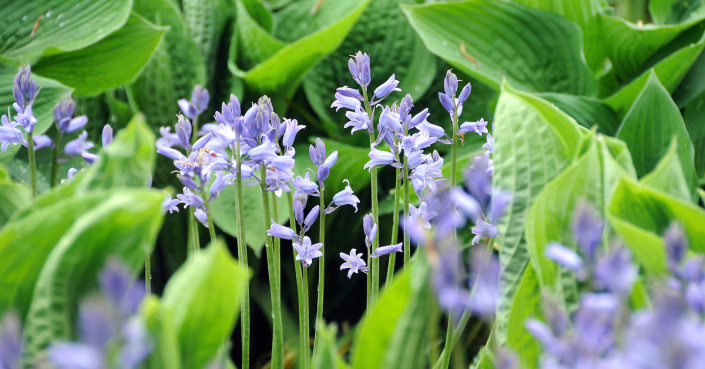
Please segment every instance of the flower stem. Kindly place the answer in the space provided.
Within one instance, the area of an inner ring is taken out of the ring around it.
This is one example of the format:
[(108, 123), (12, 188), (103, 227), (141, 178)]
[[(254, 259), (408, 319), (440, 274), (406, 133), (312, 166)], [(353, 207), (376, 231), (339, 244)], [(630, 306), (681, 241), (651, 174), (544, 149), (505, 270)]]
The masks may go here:
[[(235, 149), (236, 163), (236, 172), (235, 193), (237, 201), (236, 212), (236, 216), (238, 224), (237, 234), (238, 262), (241, 268), (248, 269), (247, 248), (245, 232), (244, 209), (242, 191), (241, 157), (240, 150), (240, 143), (238, 139)], [(249, 282), (244, 285), (243, 298), (241, 304), (240, 318), (241, 322), (242, 356), (242, 369), (249, 369), (250, 330), (250, 312), (249, 289)]]
[(57, 182), (58, 168), (58, 159), (60, 152), (60, 144), (62, 136), (61, 132), (58, 128), (55, 140), (55, 145), (52, 166), (52, 170), (50, 182), (50, 187), (53, 188), (55, 187)]
[[(377, 299), (379, 292), (379, 258), (371, 259), (370, 254), (379, 246), (379, 231), (374, 237), (371, 250), (368, 250), (368, 265), (370, 265), (370, 275), (368, 275), (368, 284), (369, 296), (368, 309)], [(374, 165), (370, 170), (372, 213), (374, 222), (379, 228), (378, 205), (378, 182), (377, 169)], [(366, 89), (363, 88), (364, 103), (366, 111), (369, 117), (372, 123), (374, 120), (373, 112), (369, 103)], [(376, 140), (374, 133), (374, 128), (369, 132), (370, 144), (372, 146)]]
[[(410, 195), (409, 176), (409, 172), (408, 157), (405, 152), (403, 163), (403, 178), (404, 208), (403, 210), (405, 218), (409, 216)], [(410, 237), (409, 233), (405, 229), (403, 238), (404, 256), (404, 266), (406, 266), (410, 259)], [(408, 135), (408, 128), (405, 128), (405, 135)]]
[(211, 243), (214, 243), (216, 239), (215, 229), (210, 211), (210, 205), (208, 200), (208, 196), (205, 190), (205, 183), (201, 183), (201, 196), (203, 199), (207, 217), (208, 227)]
[[(305, 303), (304, 298), (302, 278), (301, 263), (294, 258), (294, 261), (298, 302), (299, 324), (299, 350), (300, 368), (306, 368), (307, 362), (305, 353), (308, 349), (306, 334), (304, 330), (306, 312), (304, 307)], [(295, 213), (293, 207), (293, 197), (291, 192), (288, 192), (287, 195), (289, 210), (290, 226), (292, 230), (296, 231)]]
[[(277, 271), (279, 264), (273, 246), (271, 237), (265, 234), (265, 244), (267, 259), (269, 280), (272, 305), (273, 332), (272, 345), (271, 368), (276, 369), (283, 369), (283, 328), (281, 312), (281, 297), (278, 282)], [(262, 163), (260, 167), (260, 172), (262, 176), (261, 181), (262, 198), (264, 211), (264, 229), (269, 229), (270, 215), (269, 192), (265, 190), (265, 183), (266, 167)]]
[[(398, 239), (399, 219), (399, 194), (401, 190), (401, 186), (400, 169), (397, 167), (396, 172), (394, 203), (393, 220), (393, 225), (391, 238), (390, 245), (396, 244)], [(389, 257), (387, 274), (385, 282), (385, 286), (389, 286), (393, 280), (395, 268), (396, 253), (392, 253)], [(404, 160), (406, 163), (406, 158)]]
[(323, 311), (324, 293), (325, 269), (325, 252), (326, 248), (325, 237), (325, 226), (326, 228), (325, 219), (325, 200), (323, 183), (321, 182), (319, 186), (320, 195), (319, 200), (319, 242), (324, 244), (320, 250), (322, 254), (318, 259), (318, 282), (317, 299), (316, 322), (315, 320), (316, 327), (314, 334), (314, 353), (319, 342), (318, 341), (319, 337), (318, 332), (319, 329), (318, 324), (323, 324), (323, 319), (322, 315)]
[(310, 367), (309, 337), (310, 337), (309, 328), (309, 305), (308, 282), (308, 278), (307, 271), (309, 269), (305, 267), (301, 269), (303, 273), (302, 278), (302, 283), (304, 307), (304, 323), (303, 325), (305, 341), (305, 349), (303, 353), (305, 358), (305, 364), (304, 368), (307, 369)]
[(35, 197), (37, 194), (36, 166), (34, 145), (32, 133), (28, 133), (27, 141), (28, 143), (28, 157), (30, 169), (30, 193), (31, 197)]
[(151, 256), (148, 252), (145, 257), (145, 284), (146, 296), (150, 296), (151, 294)]
[(200, 248), (200, 241), (198, 231), (198, 227), (197, 220), (194, 214), (195, 209), (192, 207), (189, 208), (188, 225), (188, 251), (189, 255), (197, 252)]

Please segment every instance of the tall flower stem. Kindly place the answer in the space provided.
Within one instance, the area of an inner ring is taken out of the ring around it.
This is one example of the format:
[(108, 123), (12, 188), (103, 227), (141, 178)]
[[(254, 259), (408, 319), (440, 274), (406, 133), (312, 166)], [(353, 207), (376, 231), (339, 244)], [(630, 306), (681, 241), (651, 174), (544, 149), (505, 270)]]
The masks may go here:
[(325, 204), (324, 187), (323, 182), (319, 182), (319, 189), (320, 193), (319, 202), (319, 242), (324, 244), (320, 250), (322, 254), (318, 259), (318, 281), (317, 300), (316, 321), (315, 319), (316, 328), (314, 334), (314, 353), (317, 346), (319, 337), (318, 332), (319, 328), (318, 324), (323, 324), (323, 320), (322, 316), (323, 312), (324, 292), (325, 270), (325, 252), (326, 248), (325, 237), (325, 230), (326, 226), (325, 221)]
[[(304, 357), (304, 364), (303, 368), (308, 369), (310, 366), (310, 362), (309, 339), (310, 335), (309, 331), (310, 327), (309, 320), (310, 313), (309, 312), (309, 305), (308, 282), (307, 267), (301, 268), (302, 274), (301, 282), (302, 288), (301, 286), (302, 294), (301, 298), (303, 301), (303, 323), (302, 327), (301, 327), (303, 331), (302, 335), (305, 340), (305, 348), (301, 353)], [(303, 240), (305, 233), (303, 228), (300, 233), (301, 240)], [(302, 263), (297, 261), (299, 265)]]
[[(403, 179), (404, 207), (403, 211), (406, 219), (409, 214), (410, 196), (409, 173), (408, 157), (405, 150), (403, 161)], [(404, 256), (404, 266), (406, 266), (410, 259), (410, 237), (409, 233), (405, 229), (403, 238)], [(408, 135), (408, 128), (405, 128), (405, 136)]]
[(207, 220), (211, 243), (215, 242), (216, 238), (215, 229), (214, 225), (210, 211), (210, 205), (208, 200), (208, 196), (205, 190), (205, 183), (201, 183), (201, 195), (204, 201), (204, 206), (206, 210)]
[[(395, 174), (396, 181), (395, 182), (394, 208), (393, 215), (393, 225), (391, 239), (390, 244), (396, 244), (398, 239), (399, 219), (399, 200), (401, 188), (401, 172), (399, 168), (397, 168)], [(385, 282), (385, 286), (389, 286), (393, 280), (395, 268), (396, 253), (392, 253), (389, 257), (387, 274)], [(406, 158), (404, 158), (404, 162), (406, 163)]]
[(60, 152), (60, 146), (62, 135), (61, 130), (57, 129), (57, 132), (54, 144), (55, 144), (53, 157), (52, 168), (50, 183), (50, 187), (53, 188), (56, 186), (58, 173), (58, 159)]
[(35, 197), (37, 194), (36, 163), (34, 145), (32, 133), (28, 133), (27, 137), (28, 147), (28, 157), (30, 169), (30, 193), (31, 197)]
[[(276, 369), (283, 369), (283, 328), (281, 312), (281, 297), (277, 274), (279, 267), (279, 262), (276, 258), (271, 236), (265, 235), (265, 244), (268, 268), (268, 273), (272, 304), (273, 333), (272, 342), (272, 349), (271, 368)], [(262, 163), (260, 167), (261, 179), (261, 187), (264, 212), (264, 228), (268, 230), (271, 217), (270, 216), (269, 192), (265, 190), (266, 185), (265, 183), (266, 167)]]
[(145, 256), (145, 288), (146, 296), (150, 296), (151, 294), (151, 256), (148, 252)]
[[(200, 248), (200, 242), (198, 226), (198, 222), (194, 214), (195, 209), (190, 208), (188, 218), (188, 237), (187, 250), (189, 255), (197, 252)], [(191, 144), (195, 143), (197, 139), (197, 124), (198, 116), (196, 116), (193, 121), (192, 125)]]
[[(237, 232), (238, 262), (241, 268), (248, 269), (247, 248), (245, 232), (244, 209), (242, 191), (241, 157), (240, 148), (240, 141), (238, 140), (235, 148), (236, 164), (236, 171), (235, 194), (237, 200), (236, 215), (238, 226)], [(242, 356), (242, 369), (249, 369), (250, 330), (250, 312), (249, 289), (249, 283), (245, 283), (240, 314), (241, 322)]]
[[(379, 245), (379, 231), (374, 237), (371, 250), (368, 253), (368, 265), (370, 265), (369, 285), (369, 299), (368, 308), (376, 302), (379, 292), (379, 258), (371, 258), (370, 255)], [(379, 227), (378, 204), (378, 183), (377, 168), (373, 166), (370, 170), (372, 214), (375, 223)], [(363, 92), (365, 108), (371, 122), (374, 122), (374, 115), (369, 102), (366, 89), (363, 87)], [(370, 144), (372, 146), (376, 140), (374, 133), (374, 128), (369, 132)]]
[[(300, 362), (299, 366), (302, 368), (306, 368), (307, 364), (307, 357), (306, 353), (308, 349), (308, 338), (304, 329), (306, 322), (305, 315), (306, 317), (306, 311), (304, 305), (308, 305), (304, 298), (302, 276), (302, 268), (301, 263), (294, 258), (298, 303), (299, 323), (299, 340)], [(293, 207), (293, 197), (291, 192), (287, 192), (287, 196), (289, 208), (290, 228), (296, 231), (295, 215)]]

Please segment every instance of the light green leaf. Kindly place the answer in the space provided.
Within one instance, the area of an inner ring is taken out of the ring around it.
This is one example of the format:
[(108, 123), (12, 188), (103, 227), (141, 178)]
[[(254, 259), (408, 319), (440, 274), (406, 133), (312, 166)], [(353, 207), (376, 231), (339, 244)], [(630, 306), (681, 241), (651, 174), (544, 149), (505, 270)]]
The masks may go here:
[[(122, 27), (128, 19), (132, 5), (132, 0), (99, 0), (87, 2), (78, 0), (30, 0), (28, 1), (14, 1), (3, 4), (3, 10), (0, 16), (0, 22), (3, 26), (0, 32), (0, 59), (30, 61), (36, 58), (46, 50), (46, 54), (52, 54), (80, 49), (99, 41)], [(36, 29), (35, 35), (31, 32)]]
[(313, 354), (312, 361), (312, 368), (333, 368), (344, 369), (344, 366), (338, 364), (342, 359), (338, 354), (335, 339), (337, 330), (334, 325), (326, 327), (324, 322), (320, 322), (319, 324), (316, 324), (317, 329), (316, 334), (319, 341), (317, 341), (316, 349)]
[(685, 124), (694, 147), (694, 162), (696, 170), (696, 175), (701, 179), (705, 173), (705, 91), (697, 97), (691, 100), (686, 106), (683, 117), (685, 122)]
[(657, 164), (653, 171), (644, 176), (641, 180), (642, 183), (686, 201), (690, 201), (692, 197), (690, 188), (683, 172), (682, 166), (678, 156), (677, 145), (677, 141), (674, 137), (666, 153)]
[(424, 352), (420, 345), (424, 336), (425, 326), (424, 318), (429, 290), (428, 281), (428, 268), (421, 259), (417, 259), (414, 263), (395, 278), (391, 286), (385, 289), (377, 303), (359, 328), (353, 345), (352, 360), (352, 368), (357, 369), (396, 368), (420, 368), (425, 367)]
[[(53, 120), (52, 113), (54, 105), (59, 102), (62, 98), (71, 94), (71, 89), (55, 81), (33, 75), (31, 76), (35, 79), (40, 90), (35, 100), (33, 107), (33, 111), (37, 120), (34, 130), (34, 134), (41, 134), (46, 132), (52, 124)], [(15, 102), (12, 91), (14, 78), (18, 71), (18, 68), (0, 65), (0, 115), (8, 114), (8, 108), (13, 118), (16, 112), (11, 106)], [(12, 159), (19, 149), (21, 145), (10, 145), (6, 152), (0, 152), (0, 163), (7, 162)]]
[(683, 22), (688, 22), (695, 19), (703, 19), (705, 16), (705, 3), (701, 0), (651, 0), (649, 3), (649, 10), (654, 23), (659, 24), (677, 24)]
[(241, 268), (230, 255), (223, 242), (218, 240), (203, 251), (191, 256), (170, 280), (165, 288), (162, 305), (173, 313), (173, 325), (178, 336), (183, 368), (203, 368), (217, 354), (220, 347), (227, 341), (234, 327), (242, 296), (242, 292), (249, 278), (248, 271)]
[(62, 83), (74, 88), (77, 94), (88, 95), (96, 94), (132, 81), (144, 67), (149, 60), (167, 28), (155, 26), (133, 12), (124, 27), (97, 43), (81, 50), (44, 57), (34, 65), (34, 70), (37, 74), (58, 80)]
[[(74, 319), (78, 304), (97, 283), (97, 276), (108, 258), (116, 257), (125, 262), (135, 274), (141, 269), (146, 255), (150, 254), (162, 223), (161, 204), (164, 196), (157, 191), (120, 189), (112, 191), (95, 207), (83, 213), (69, 228), (56, 244), (41, 268), (34, 291), (24, 330), (24, 368), (32, 368), (45, 358), (46, 350), (51, 342), (59, 340), (69, 340), (75, 337), (76, 327)], [(41, 231), (44, 242), (53, 245), (53, 237)], [(54, 214), (55, 219), (69, 217), (65, 209)]]
[(631, 156), (625, 143), (618, 139), (606, 136), (598, 135), (598, 142), (600, 150), (602, 167), (603, 204), (609, 204), (614, 190), (619, 181), (624, 177), (636, 180), (637, 176), (632, 161)]
[(160, 369), (164, 368), (177, 369), (181, 369), (181, 355), (178, 340), (178, 336), (173, 323), (173, 312), (162, 304), (157, 297), (152, 295), (146, 297), (141, 306), (140, 311), (140, 315), (144, 320), (149, 331), (155, 341), (155, 346), (150, 355), (147, 357), (145, 365), (147, 369)]
[(30, 204), (29, 188), (27, 186), (15, 183), (7, 179), (0, 179), (0, 229), (5, 225), (13, 214), (18, 210)]
[[(371, 59), (371, 88), (375, 88), (394, 74), (397, 80), (401, 81), (399, 86), (404, 94), (409, 93), (413, 99), (419, 99), (428, 89), (436, 76), (436, 58), (428, 51), (419, 37), (410, 26), (399, 6), (400, 3), (408, 3), (412, 1), (386, 0), (372, 1), (337, 51), (329, 55), (311, 69), (303, 82), (304, 91), (309, 102), (317, 115), (329, 121), (341, 123), (328, 130), (329, 135), (334, 136), (342, 129), (342, 122), (345, 118), (344, 114), (334, 112), (331, 106), (336, 88), (346, 85), (354, 84), (348, 69), (348, 57), (360, 50), (369, 54)], [(403, 96), (400, 92), (389, 96), (388, 101), (400, 101)], [(384, 29), (385, 35), (394, 35), (394, 37), (380, 37), (379, 29)]]
[(498, 329), (496, 333), (500, 343), (506, 341), (506, 332), (507, 316), (512, 299), (529, 258), (524, 237), (524, 227), (530, 208), (546, 185), (572, 162), (582, 136), (581, 129), (573, 119), (544, 100), (529, 94), (519, 92), (504, 84), (496, 110), (493, 135), (495, 140), (494, 158), (495, 166), (492, 187), (510, 192), (513, 200), (512, 204), (498, 225), (499, 235), (497, 245), (500, 252), (500, 262), (502, 269), (500, 277), (501, 295), (497, 319)]
[(626, 143), (632, 156), (637, 175), (641, 177), (655, 168), (656, 164), (667, 152), (673, 137), (677, 135), (678, 155), (690, 188), (696, 188), (697, 182), (693, 161), (693, 147), (680, 112), (667, 91), (661, 84), (657, 76), (652, 72), (645, 86), (624, 118), (616, 136)]
[(569, 115), (585, 128), (590, 129), (594, 126), (598, 126), (598, 132), (612, 136), (616, 133), (620, 123), (615, 112), (611, 107), (600, 100), (592, 97), (553, 93), (541, 93), (536, 95), (551, 103)]
[[(515, 3), (481, 0), (412, 6), (402, 6), (411, 24), (423, 40), (429, 50), (464, 72), (497, 90), (505, 77), (513, 87), (533, 92), (559, 92), (580, 95), (597, 95), (597, 82), (582, 53), (582, 38), (579, 27), (558, 15), (529, 8)], [(509, 59), (501, 55), (513, 55)], [(461, 52), (463, 46), (467, 53)]]
[(705, 203), (705, 190), (699, 189), (698, 188), (698, 192), (700, 196), (702, 201)]
[(525, 369), (534, 369), (538, 368), (538, 361), (541, 351), (541, 344), (526, 330), (525, 325), (526, 320), (532, 318), (537, 319), (542, 316), (541, 307), (541, 297), (542, 295), (537, 277), (533, 267), (529, 264), (523, 274), (509, 313), (509, 320), (507, 336), (507, 346), (515, 352), (519, 357)]
[(238, 31), (240, 35), (241, 49), (253, 55), (244, 58), (251, 61), (251, 68), (244, 73), (237, 66), (234, 58), (236, 53), (231, 50), (228, 66), (235, 75), (242, 76), (248, 86), (260, 92), (281, 94), (283, 96), (291, 96), (297, 88), (310, 68), (324, 57), (338, 48), (370, 0), (351, 2), (339, 0), (325, 1), (315, 14), (309, 16), (306, 21), (322, 25), (320, 29), (289, 44), (274, 39), (251, 18), (250, 10), (262, 5), (251, 4), (257, 0), (238, 0)]

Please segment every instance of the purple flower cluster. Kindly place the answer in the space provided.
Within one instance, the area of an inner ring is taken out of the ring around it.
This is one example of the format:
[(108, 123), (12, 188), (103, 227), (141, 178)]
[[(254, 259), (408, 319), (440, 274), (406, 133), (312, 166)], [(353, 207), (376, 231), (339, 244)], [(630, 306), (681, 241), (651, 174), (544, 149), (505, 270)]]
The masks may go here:
[[(371, 248), (375, 237), (376, 237), (378, 229), (377, 225), (372, 214), (368, 214), (363, 217), (363, 231), (365, 235), (365, 244), (369, 257), (373, 258), (377, 258), (381, 256), (388, 255), (398, 252), (402, 252), (402, 243), (391, 245), (378, 247), (372, 251)], [(348, 269), (348, 278), (351, 278), (353, 274), (361, 271), (366, 273), (370, 270), (362, 257), (363, 253), (356, 253), (356, 249), (352, 249), (350, 254), (340, 253), (340, 256), (344, 261), (340, 268), (341, 270)]]
[(49, 348), (48, 359), (57, 369), (83, 368), (88, 369), (101, 369), (109, 367), (117, 367), (129, 369), (139, 367), (140, 363), (148, 356), (155, 344), (149, 335), (145, 325), (136, 315), (140, 304), (145, 295), (144, 283), (132, 283), (130, 270), (117, 259), (110, 259), (98, 278), (102, 294), (88, 299), (81, 304), (78, 319), (79, 342), (53, 342)]
[[(16, 112), (15, 116), (11, 117), (8, 109), (8, 115), (4, 115), (0, 116), (0, 148), (4, 153), (10, 145), (20, 144), (26, 147), (29, 147), (28, 139), (25, 134), (31, 135), (34, 131), (34, 127), (37, 121), (33, 111), (33, 104), (38, 92), (36, 81), (31, 78), (31, 69), (29, 65), (21, 66), (14, 79), (13, 88), (13, 96), (15, 100), (13, 107)], [(51, 145), (51, 139), (45, 135), (37, 135), (32, 139), (36, 150)]]

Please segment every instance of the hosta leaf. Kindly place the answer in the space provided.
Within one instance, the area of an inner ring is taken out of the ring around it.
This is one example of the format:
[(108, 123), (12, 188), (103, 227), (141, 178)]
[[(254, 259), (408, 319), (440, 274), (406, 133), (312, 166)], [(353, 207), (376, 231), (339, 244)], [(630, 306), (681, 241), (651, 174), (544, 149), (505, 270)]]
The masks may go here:
[(502, 290), (497, 318), (498, 324), (497, 337), (502, 343), (506, 338), (506, 330), (507, 316), (512, 298), (517, 288), (523, 271), (529, 259), (524, 238), (524, 227), (530, 208), (545, 186), (565, 168), (571, 163), (582, 135), (579, 127), (575, 121), (549, 103), (532, 95), (519, 92), (505, 84), (501, 93), (495, 114), (494, 131), (495, 146), (494, 153), (495, 168), (492, 187), (507, 191), (512, 195), (512, 204), (498, 225), (499, 235), (497, 245), (500, 251), (500, 262), (501, 266), (500, 285)]
[(694, 156), (694, 160), (696, 171), (696, 175), (701, 179), (705, 173), (705, 92), (704, 92), (687, 104), (684, 114), (684, 121), (695, 150)]
[[(80, 49), (99, 41), (123, 26), (128, 18), (132, 4), (132, 0), (100, 0), (87, 2), (78, 0), (31, 0), (29, 1), (14, 1), (3, 4), (3, 10), (0, 16), (0, 22), (3, 26), (0, 32), (0, 59), (30, 61), (38, 56), (47, 49), (46, 54), (52, 54), (64, 51), (72, 51)], [(32, 32), (36, 27), (36, 32), (32, 36)]]
[(656, 164), (666, 153), (673, 137), (677, 136), (678, 155), (690, 188), (695, 188), (697, 183), (693, 162), (693, 147), (682, 117), (678, 108), (672, 100), (668, 92), (661, 84), (655, 74), (651, 73), (645, 86), (624, 118), (616, 136), (626, 143), (632, 156), (637, 175), (641, 177), (655, 168)]
[(339, 364), (342, 359), (338, 355), (336, 343), (335, 339), (337, 331), (333, 325), (326, 327), (324, 322), (316, 325), (316, 334), (319, 339), (317, 342), (316, 348), (312, 358), (312, 368), (319, 368), (344, 369), (347, 367)]
[[(248, 15), (250, 8), (257, 8), (258, 5), (248, 7), (243, 3), (251, 4), (257, 0), (238, 0), (238, 24), (241, 46), (245, 53), (253, 52), (254, 56), (244, 58), (251, 61), (252, 67), (245, 72), (239, 70), (233, 58), (235, 53), (231, 51), (229, 66), (233, 73), (244, 78), (247, 85), (263, 93), (276, 93), (288, 97), (296, 90), (310, 68), (324, 57), (338, 48), (370, 0), (351, 2), (337, 0), (324, 2), (315, 14), (311, 15), (305, 21), (321, 24), (321, 28), (291, 43), (287, 44), (272, 37)], [(256, 39), (249, 39), (254, 33)], [(305, 6), (297, 2), (296, 6)], [(313, 1), (306, 2), (314, 5)]]
[(598, 132), (612, 136), (616, 133), (620, 123), (615, 112), (611, 107), (600, 100), (592, 97), (553, 93), (541, 93), (536, 95), (554, 104), (560, 109), (577, 121), (582, 126), (589, 129), (596, 125), (598, 128)]
[(229, 253), (223, 242), (218, 240), (201, 252), (194, 255), (183, 265), (169, 281), (165, 289), (162, 303), (164, 308), (170, 310), (174, 328), (178, 336), (182, 364), (184, 368), (202, 368), (217, 355), (220, 348), (229, 338), (235, 325), (243, 290), (249, 279), (248, 271), (240, 267)]
[(189, 37), (183, 29), (180, 11), (171, 0), (138, 0), (135, 4), (134, 10), (156, 24), (169, 26), (170, 30), (157, 46), (151, 59), (137, 80), (129, 86), (133, 95), (135, 104), (146, 116), (153, 128), (173, 125), (176, 114), (180, 111), (177, 103), (178, 99), (184, 98), (191, 99), (191, 90), (195, 84), (205, 84), (205, 68), (197, 46)]
[[(399, 87), (415, 99), (420, 98), (428, 88), (436, 74), (436, 58), (428, 52), (419, 37), (410, 26), (399, 6), (400, 0), (378, 0), (370, 3), (359, 20), (352, 29), (345, 40), (335, 53), (329, 55), (311, 69), (302, 83), (309, 102), (316, 113), (327, 120), (340, 123), (344, 118), (344, 114), (335, 112), (330, 108), (336, 87), (355, 84), (348, 70), (348, 58), (359, 50), (369, 54), (371, 59), (372, 88), (381, 84), (393, 74), (401, 81)], [(401, 100), (402, 94), (398, 93), (389, 97), (389, 101)], [(331, 128), (328, 134), (334, 134), (342, 129)], [(379, 37), (382, 33), (387, 37)]]
[(692, 191), (691, 191), (686, 178), (683, 172), (682, 166), (678, 156), (677, 145), (677, 141), (674, 137), (666, 153), (657, 164), (653, 171), (649, 173), (642, 178), (641, 183), (662, 191), (686, 201), (690, 201), (692, 197)]
[[(705, 46), (705, 34), (701, 33), (702, 37), (698, 41), (686, 46), (664, 58), (654, 65), (653, 71), (658, 77), (664, 87), (670, 92), (674, 91), (687, 73), (700, 54)], [(619, 119), (623, 118), (647, 82), (652, 71), (646, 71), (613, 94), (604, 100), (617, 112)]]
[(144, 320), (148, 330), (156, 342), (154, 348), (146, 360), (145, 367), (149, 369), (159, 369), (164, 368), (181, 369), (181, 356), (178, 341), (178, 336), (173, 323), (173, 313), (170, 309), (166, 308), (156, 296), (147, 296), (140, 307), (140, 315)]
[[(24, 330), (24, 368), (32, 368), (45, 358), (46, 350), (51, 342), (59, 340), (69, 340), (76, 336), (76, 311), (79, 303), (97, 284), (97, 276), (108, 258), (116, 257), (125, 262), (135, 274), (141, 269), (145, 256), (150, 254), (162, 221), (161, 206), (163, 195), (159, 191), (122, 189), (109, 192), (101, 202), (93, 208), (85, 212), (71, 225), (52, 250), (41, 269), (34, 291)], [(67, 209), (54, 213), (55, 218), (67, 217)], [(44, 242), (54, 244), (50, 235), (44, 238)]]
[[(477, 0), (471, 1), (412, 6), (403, 6), (411, 24), (423, 40), (429, 50), (460, 70), (498, 90), (504, 77), (512, 86), (534, 92), (560, 92), (578, 95), (597, 95), (597, 81), (582, 55), (582, 39), (579, 27), (559, 15), (537, 10), (513, 3)], [(463, 46), (466, 52), (461, 52)]]
[(13, 214), (18, 210), (30, 204), (29, 188), (27, 186), (17, 183), (15, 183), (7, 179), (0, 179), (0, 229), (5, 225)]
[(637, 178), (629, 150), (624, 142), (615, 138), (604, 136), (598, 136), (598, 141), (601, 154), (603, 187), (603, 204), (609, 204), (616, 185), (621, 181), (622, 177), (626, 177), (635, 180)]
[[(37, 82), (37, 86), (41, 88), (35, 100), (33, 107), (33, 111), (37, 119), (37, 123), (34, 130), (34, 134), (43, 134), (53, 123), (52, 113), (54, 105), (62, 98), (69, 95), (73, 90), (55, 81), (33, 75), (33, 77)], [(19, 68), (0, 65), (0, 115), (7, 114), (9, 108), (12, 118), (16, 113), (12, 106), (15, 101), (12, 92), (14, 78)], [(6, 152), (0, 152), (0, 162), (6, 162), (12, 159), (19, 149), (20, 145), (11, 145)]]
[(517, 290), (509, 315), (509, 322), (507, 336), (507, 346), (513, 350), (520, 358), (524, 368), (529, 369), (533, 369), (538, 368), (538, 361), (541, 351), (541, 344), (526, 330), (525, 325), (526, 320), (532, 318), (537, 319), (542, 316), (541, 307), (541, 292), (538, 280), (536, 274), (532, 265), (528, 265), (522, 276), (521, 281)]
[(696, 99), (705, 92), (705, 54), (701, 53), (676, 89), (672, 92), (672, 96), (677, 105), (682, 109), (685, 108), (690, 101)]
[(687, 22), (694, 19), (701, 19), (705, 17), (705, 3), (701, 0), (651, 0), (649, 3), (649, 10), (654, 23), (659, 24), (675, 24), (683, 22)]
[(189, 38), (197, 45), (200, 54), (205, 63), (215, 63), (216, 48), (221, 36), (225, 23), (229, 16), (229, 9), (225, 1), (219, 0), (182, 0), (183, 16), (183, 21), (184, 29)]
[(133, 12), (124, 27), (99, 42), (84, 49), (71, 52), (44, 57), (34, 66), (34, 70), (37, 74), (55, 79), (66, 85), (75, 88), (76, 94), (92, 95), (121, 85), (132, 81), (148, 62), (167, 28), (155, 26), (139, 15)]
[(666, 271), (666, 257), (663, 240), (661, 236), (672, 221), (678, 221), (684, 229), (689, 241), (689, 249), (699, 253), (705, 253), (705, 230), (702, 226), (705, 221), (705, 210), (693, 204), (689, 201), (684, 201), (644, 184), (639, 184), (625, 178), (618, 184), (608, 209), (609, 220), (617, 233), (632, 250), (637, 261), (650, 273), (662, 273)]

